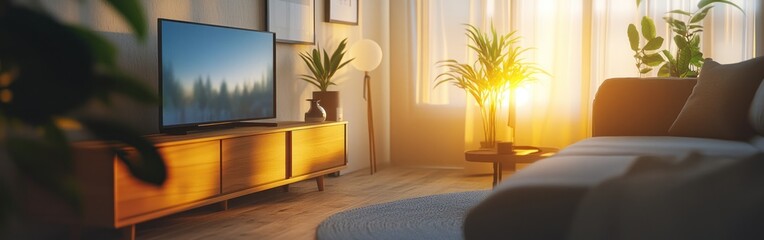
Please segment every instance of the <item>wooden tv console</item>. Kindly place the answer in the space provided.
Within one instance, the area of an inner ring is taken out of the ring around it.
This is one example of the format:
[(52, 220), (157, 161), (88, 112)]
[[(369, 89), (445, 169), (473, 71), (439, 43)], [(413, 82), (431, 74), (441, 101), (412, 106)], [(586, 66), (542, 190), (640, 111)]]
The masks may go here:
[(134, 179), (123, 164), (119, 162), (103, 142), (83, 142), (75, 144), (76, 171), (83, 193), (83, 224), (124, 229), (127, 238), (135, 239), (135, 224), (216, 202), (227, 208), (227, 200), (248, 194), (308, 179), (315, 178), (319, 189), (323, 191), (323, 176), (344, 169), (347, 163), (347, 122), (306, 123), (302, 122), (280, 122), (278, 127), (248, 127), (196, 133), (185, 135), (155, 135), (149, 136), (165, 159), (168, 177), (162, 187), (149, 185)]

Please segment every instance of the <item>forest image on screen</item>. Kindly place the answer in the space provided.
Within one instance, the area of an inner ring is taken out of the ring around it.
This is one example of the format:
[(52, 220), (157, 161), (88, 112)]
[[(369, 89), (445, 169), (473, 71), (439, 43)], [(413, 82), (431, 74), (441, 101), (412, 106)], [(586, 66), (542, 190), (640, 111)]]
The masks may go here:
[(162, 126), (170, 126), (238, 120), (270, 118), (275, 117), (274, 100), (274, 50), (273, 37), (271, 33), (162, 20), (161, 33), (162, 97)]

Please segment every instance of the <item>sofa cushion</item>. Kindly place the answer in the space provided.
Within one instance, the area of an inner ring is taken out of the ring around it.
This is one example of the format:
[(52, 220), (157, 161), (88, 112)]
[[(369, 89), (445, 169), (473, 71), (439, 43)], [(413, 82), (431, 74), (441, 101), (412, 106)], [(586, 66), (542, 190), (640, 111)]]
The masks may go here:
[(608, 180), (593, 188), (581, 199), (574, 220), (571, 224), (569, 239), (762, 239), (764, 232), (760, 224), (764, 219), (764, 191), (760, 190), (764, 183), (764, 177), (761, 173), (764, 169), (764, 155), (759, 154), (746, 158), (725, 158), (694, 155), (668, 162), (663, 159), (650, 159), (640, 158), (629, 171), (622, 175)]
[(680, 137), (668, 136), (608, 136), (606, 137), (595, 137), (582, 140), (567, 147), (559, 152), (556, 156), (573, 156), (580, 155), (588, 156), (618, 156), (622, 155), (643, 156), (655, 156), (678, 157), (694, 151), (706, 156), (733, 157), (747, 157), (762, 151), (748, 142), (717, 139)]
[(696, 85), (679, 115), (669, 130), (669, 134), (673, 136), (679, 136), (713, 138), (737, 140), (742, 140), (754, 135), (753, 129), (749, 123), (748, 118), (750, 105), (757, 88), (764, 77), (764, 56), (733, 64), (722, 65), (710, 59), (706, 59)]
[(757, 90), (753, 98), (750, 109), (749, 115), (750, 119), (749, 119), (751, 124), (758, 134), (764, 135), (764, 81), (762, 81)]
[(465, 239), (504, 239), (510, 237), (520, 239), (564, 239), (569, 225), (574, 216), (578, 203), (589, 189), (608, 179), (619, 176), (625, 172), (638, 157), (634, 156), (555, 156), (537, 162), (514, 174), (499, 184), (489, 196), (467, 214), (464, 224)]

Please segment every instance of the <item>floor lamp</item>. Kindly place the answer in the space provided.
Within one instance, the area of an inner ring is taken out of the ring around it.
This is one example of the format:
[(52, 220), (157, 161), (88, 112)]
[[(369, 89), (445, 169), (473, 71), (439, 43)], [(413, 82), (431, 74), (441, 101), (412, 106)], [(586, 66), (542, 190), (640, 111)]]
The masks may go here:
[(369, 138), (370, 166), (370, 174), (374, 174), (376, 171), (376, 163), (375, 140), (373, 121), (371, 87), (369, 72), (377, 68), (381, 61), (382, 57), (382, 51), (379, 45), (373, 41), (368, 39), (364, 39), (354, 44), (350, 51), (350, 56), (356, 58), (350, 63), (357, 69), (365, 72), (364, 81), (364, 98), (367, 102), (367, 114)]

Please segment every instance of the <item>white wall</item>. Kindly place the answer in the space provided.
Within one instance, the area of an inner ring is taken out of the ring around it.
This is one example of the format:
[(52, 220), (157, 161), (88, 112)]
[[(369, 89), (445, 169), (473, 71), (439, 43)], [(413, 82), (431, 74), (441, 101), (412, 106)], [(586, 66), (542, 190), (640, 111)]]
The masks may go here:
[[(391, 125), (391, 157), (393, 165), (444, 168), (460, 168), (471, 167), (471, 164), (465, 162), (462, 155), (465, 150), (465, 105), (448, 105), (418, 104), (415, 97), (416, 88), (412, 65), (414, 51), (407, 42), (412, 31), (406, 19), (411, 17), (411, 4), (407, 1), (391, 1), (390, 8), (390, 27), (395, 30), (390, 33), (391, 45), (391, 58), (396, 60), (391, 63)], [(464, 100), (463, 91), (459, 91), (460, 98)]]
[[(74, 1), (46, 0), (42, 2), (45, 8), (63, 20), (90, 27), (110, 39), (120, 49), (119, 63), (122, 68), (154, 89), (158, 87), (157, 40), (156, 18), (165, 18), (261, 30), (266, 30), (265, 21), (266, 15), (265, 0), (180, 0), (164, 1), (141, 0), (149, 26), (147, 42), (143, 43), (137, 42), (132, 36), (127, 26), (107, 4), (97, 0)], [(373, 84), (374, 108), (378, 164), (383, 165), (389, 163), (389, 110), (389, 51), (389, 2), (376, 0), (362, 1), (359, 14), (360, 22), (358, 26), (337, 24), (324, 22), (324, 8), (327, 0), (315, 0), (315, 25), (316, 42), (325, 48), (334, 49), (343, 38), (348, 38), (349, 46), (366, 37), (378, 42), (385, 53), (382, 64), (371, 73)], [(348, 172), (368, 167), (369, 157), (366, 111), (366, 104), (362, 99), (363, 73), (349, 65), (337, 73), (335, 80), (340, 84), (330, 89), (340, 91), (345, 121), (349, 121), (348, 147)], [(303, 114), (309, 107), (305, 99), (311, 98), (311, 92), (317, 89), (298, 79), (299, 74), (307, 73), (307, 69), (298, 57), (298, 53), (311, 49), (315, 45), (296, 45), (278, 43), (277, 51), (277, 121), (294, 121), (303, 120)], [(89, 110), (104, 116), (123, 121), (137, 128), (144, 134), (158, 133), (158, 110), (156, 106), (142, 106), (118, 99), (113, 106), (92, 105)]]

